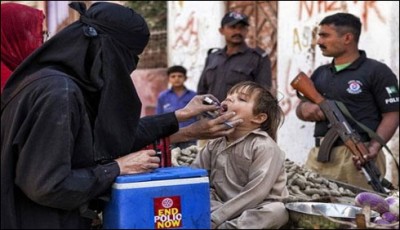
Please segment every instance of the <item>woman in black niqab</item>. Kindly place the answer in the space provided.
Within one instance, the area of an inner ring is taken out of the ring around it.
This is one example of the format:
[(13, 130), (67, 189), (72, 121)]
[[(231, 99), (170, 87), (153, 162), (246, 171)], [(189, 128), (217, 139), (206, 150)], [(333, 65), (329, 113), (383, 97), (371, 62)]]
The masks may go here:
[(25, 61), (15, 72), (6, 86), (2, 98), (2, 110), (24, 85), (35, 79), (47, 77), (39, 74), (31, 75), (43, 67), (50, 65), (52, 69), (67, 73), (81, 88), (85, 97), (85, 102), (93, 128), (95, 152), (95, 161), (102, 161), (112, 159), (120, 155), (128, 153), (132, 148), (134, 134), (140, 116), (141, 104), (134, 86), (130, 77), (131, 72), (136, 68), (138, 56), (143, 51), (149, 40), (149, 29), (143, 17), (127, 7), (121, 7), (113, 3), (95, 3), (86, 11), (86, 5), (80, 2), (73, 2), (69, 5), (80, 13), (80, 20), (73, 23), (58, 33)]

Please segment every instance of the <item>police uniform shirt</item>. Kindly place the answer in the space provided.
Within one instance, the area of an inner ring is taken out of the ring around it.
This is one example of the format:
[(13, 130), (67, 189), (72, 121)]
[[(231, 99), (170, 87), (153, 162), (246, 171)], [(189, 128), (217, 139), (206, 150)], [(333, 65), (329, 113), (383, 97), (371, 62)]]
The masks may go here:
[(256, 82), (267, 87), (271, 87), (272, 82), (271, 63), (270, 59), (266, 52), (260, 48), (250, 48), (245, 44), (240, 47), (238, 52), (230, 56), (226, 55), (226, 47), (211, 53), (207, 56), (206, 63), (200, 78), (197, 91), (197, 94), (204, 94), (209, 93), (214, 95), (221, 101), (225, 99), (228, 90), (234, 85), (239, 82), (248, 80)]
[[(365, 51), (360, 50), (360, 57), (349, 66), (341, 71), (336, 72), (333, 63), (319, 67), (312, 75), (311, 79), (314, 83), (316, 88), (325, 98), (343, 102), (353, 117), (358, 121), (375, 131), (379, 125), (382, 119), (381, 113), (399, 111), (399, 104), (398, 81), (395, 75), (387, 65), (367, 57)], [(314, 137), (325, 136), (327, 129), (327, 121), (316, 122)], [(358, 131), (365, 142), (369, 140), (368, 134), (349, 119), (347, 119), (350, 125)]]

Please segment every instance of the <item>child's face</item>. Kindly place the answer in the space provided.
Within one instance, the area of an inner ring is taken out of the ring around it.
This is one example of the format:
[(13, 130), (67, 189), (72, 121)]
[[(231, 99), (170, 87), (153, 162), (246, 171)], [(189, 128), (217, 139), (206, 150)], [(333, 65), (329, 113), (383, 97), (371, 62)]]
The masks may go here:
[(172, 87), (179, 87), (183, 86), (186, 79), (186, 77), (183, 73), (179, 72), (173, 72), (168, 75), (169, 80), (169, 84), (170, 83)]
[(239, 118), (243, 119), (242, 125), (249, 127), (253, 127), (258, 125), (265, 121), (266, 117), (260, 117), (260, 114), (256, 115), (253, 113), (253, 109), (256, 103), (257, 93), (251, 91), (251, 94), (245, 93), (247, 91), (241, 90), (239, 92), (235, 92), (227, 96), (225, 100), (220, 103), (225, 112), (230, 111), (234, 111), (236, 114), (234, 119), (239, 119)]

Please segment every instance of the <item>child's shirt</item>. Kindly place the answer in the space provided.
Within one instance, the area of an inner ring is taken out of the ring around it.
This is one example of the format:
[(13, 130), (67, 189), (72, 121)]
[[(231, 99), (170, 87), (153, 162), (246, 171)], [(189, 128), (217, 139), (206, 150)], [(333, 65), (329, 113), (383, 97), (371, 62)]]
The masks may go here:
[(203, 168), (209, 170), (210, 185), (224, 204), (222, 208), (218, 208), (212, 215), (224, 219), (228, 219), (239, 215), (246, 209), (254, 208), (259, 204), (265, 201), (271, 200), (272, 201), (281, 200), (289, 196), (286, 184), (287, 177), (284, 164), (285, 160), (285, 153), (281, 150), (273, 139), (264, 131), (257, 129), (231, 143), (227, 147), (227, 142), (225, 137), (220, 138), (209, 141), (205, 147), (200, 151), (191, 166), (197, 168)]

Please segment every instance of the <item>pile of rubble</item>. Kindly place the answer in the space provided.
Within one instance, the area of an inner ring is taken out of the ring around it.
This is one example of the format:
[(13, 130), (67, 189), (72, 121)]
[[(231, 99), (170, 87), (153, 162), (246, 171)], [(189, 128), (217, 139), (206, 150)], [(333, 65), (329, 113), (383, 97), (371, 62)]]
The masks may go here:
[[(325, 197), (355, 197), (355, 193), (349, 189), (341, 186), (323, 177), (316, 173), (296, 164), (288, 159), (285, 160), (285, 165), (287, 176), (287, 183), (290, 195), (286, 202), (299, 201), (308, 201), (321, 199)], [(171, 149), (171, 158), (172, 166), (189, 166), (193, 161), (200, 149), (195, 145), (194, 145), (184, 149), (177, 148)]]

